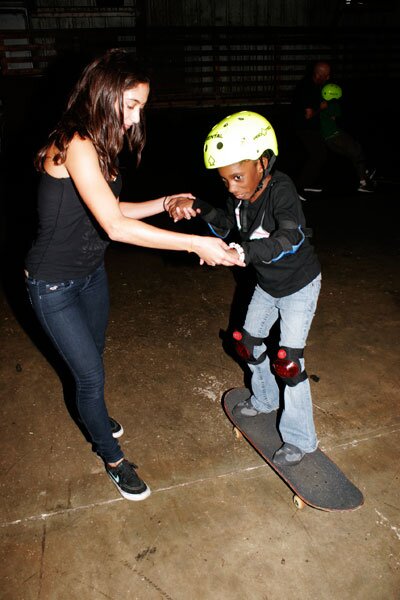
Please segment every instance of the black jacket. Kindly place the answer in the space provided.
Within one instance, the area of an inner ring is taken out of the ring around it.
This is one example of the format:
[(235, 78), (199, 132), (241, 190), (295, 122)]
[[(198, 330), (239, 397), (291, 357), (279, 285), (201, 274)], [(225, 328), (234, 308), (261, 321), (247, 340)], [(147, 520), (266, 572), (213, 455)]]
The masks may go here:
[(320, 272), (320, 264), (309, 239), (311, 233), (307, 228), (297, 191), (291, 179), (284, 173), (275, 170), (266, 189), (254, 203), (243, 202), (231, 196), (227, 198), (226, 209), (216, 208), (197, 198), (192, 208), (200, 208), (202, 217), (209, 225), (215, 235), (225, 239), (234, 228), (238, 231), (241, 244), (244, 250), (246, 264), (252, 264), (256, 272), (259, 286), (274, 297), (283, 297), (297, 292), (313, 280)]

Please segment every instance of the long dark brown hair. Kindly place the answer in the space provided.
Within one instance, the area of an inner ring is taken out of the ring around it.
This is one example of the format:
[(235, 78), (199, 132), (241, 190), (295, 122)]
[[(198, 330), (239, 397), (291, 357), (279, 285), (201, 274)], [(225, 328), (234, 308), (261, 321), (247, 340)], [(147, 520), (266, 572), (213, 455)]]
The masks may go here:
[(47, 143), (36, 155), (34, 163), (37, 170), (44, 173), (44, 162), (49, 148), (53, 143), (58, 151), (52, 159), (56, 165), (64, 164), (70, 141), (76, 133), (83, 138), (90, 138), (98, 154), (100, 166), (106, 180), (111, 180), (118, 174), (117, 158), (122, 149), (125, 137), (129, 149), (136, 152), (137, 164), (139, 164), (146, 137), (144, 116), (142, 110), (140, 121), (123, 134), (123, 93), (141, 83), (149, 83), (149, 78), (136, 61), (133, 55), (122, 49), (111, 49), (101, 57), (94, 60), (84, 70), (69, 98), (67, 107), (55, 129), (50, 133)]

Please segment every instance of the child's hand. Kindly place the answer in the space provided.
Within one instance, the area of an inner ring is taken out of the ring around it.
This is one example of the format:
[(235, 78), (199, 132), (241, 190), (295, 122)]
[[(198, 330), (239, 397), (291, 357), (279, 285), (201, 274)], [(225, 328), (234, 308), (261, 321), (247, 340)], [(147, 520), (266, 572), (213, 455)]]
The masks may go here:
[(210, 266), (222, 265), (225, 266), (235, 266), (246, 267), (245, 263), (240, 259), (236, 250), (230, 248), (223, 240), (215, 238), (198, 236), (192, 236), (192, 251), (197, 253), (200, 258), (200, 265), (206, 264)]
[(189, 220), (193, 217), (195, 217), (200, 213), (200, 209), (192, 209), (194, 199), (179, 196), (177, 197), (173, 197), (169, 199), (166, 208), (170, 216), (175, 222), (179, 221), (183, 219)]

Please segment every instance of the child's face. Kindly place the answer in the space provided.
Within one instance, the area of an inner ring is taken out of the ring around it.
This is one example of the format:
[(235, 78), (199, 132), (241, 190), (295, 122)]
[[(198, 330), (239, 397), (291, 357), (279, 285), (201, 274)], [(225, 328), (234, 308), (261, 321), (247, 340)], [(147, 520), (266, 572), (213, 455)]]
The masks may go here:
[(263, 170), (260, 161), (246, 160), (241, 162), (226, 166), (218, 169), (219, 174), (224, 184), (231, 195), (240, 200), (244, 200), (255, 201), (265, 188), (268, 181), (268, 177), (262, 188), (256, 195), (255, 191), (263, 175)]

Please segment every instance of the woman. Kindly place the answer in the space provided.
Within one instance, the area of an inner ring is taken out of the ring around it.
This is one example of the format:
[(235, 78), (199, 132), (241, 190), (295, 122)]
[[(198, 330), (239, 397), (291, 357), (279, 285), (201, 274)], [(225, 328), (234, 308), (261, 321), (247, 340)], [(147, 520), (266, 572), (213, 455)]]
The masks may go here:
[(135, 151), (139, 163), (145, 139), (143, 112), (149, 93), (149, 80), (127, 52), (115, 48), (87, 66), (71, 94), (66, 110), (45, 146), (37, 154), (35, 164), (41, 176), (38, 192), (39, 225), (37, 238), (26, 259), (25, 267), (28, 292), (35, 312), (43, 328), (73, 374), (76, 385), (76, 402), (78, 413), (92, 440), (98, 454), (104, 461), (106, 470), (122, 496), (130, 500), (144, 500), (151, 491), (136, 473), (134, 464), (125, 459), (117, 440), (122, 431), (121, 426), (109, 417), (104, 399), (104, 372), (102, 359), (109, 308), (108, 287), (104, 264), (104, 255), (109, 239), (152, 248), (195, 252), (200, 258), (200, 264), (242, 265), (241, 261), (230, 255), (228, 246), (221, 240), (173, 232), (154, 227), (139, 220), (166, 210), (170, 200), (180, 195), (168, 196), (137, 204), (118, 202), (121, 186), (121, 177), (118, 170), (118, 156), (125, 139), (130, 150)]

